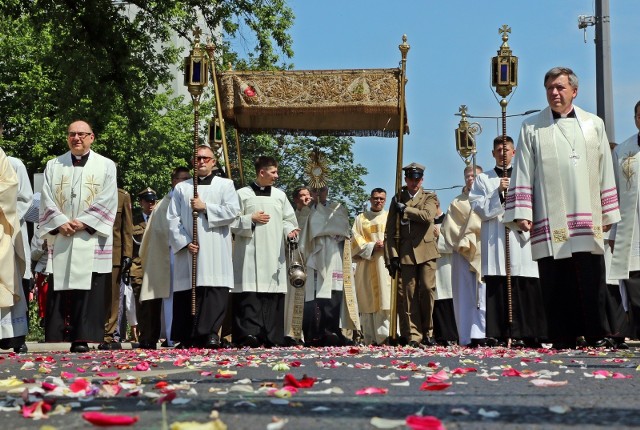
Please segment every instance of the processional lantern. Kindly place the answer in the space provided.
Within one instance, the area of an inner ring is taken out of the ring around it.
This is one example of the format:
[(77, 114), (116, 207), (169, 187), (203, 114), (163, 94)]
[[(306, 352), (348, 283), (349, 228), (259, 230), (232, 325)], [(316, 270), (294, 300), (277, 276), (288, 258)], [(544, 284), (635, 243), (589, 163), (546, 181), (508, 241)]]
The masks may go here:
[[(507, 137), (506, 110), (508, 103), (507, 97), (512, 93), (513, 88), (517, 86), (517, 74), (518, 58), (512, 55), (512, 51), (508, 45), (508, 33), (511, 33), (511, 28), (505, 24), (498, 30), (502, 35), (502, 44), (497, 52), (497, 56), (492, 58), (492, 84), (495, 88), (495, 92), (503, 98), (499, 102), (501, 107), (502, 119), (502, 146), (503, 154), (506, 154), (507, 149)], [(508, 313), (507, 317), (509, 334), (508, 339), (508, 346), (511, 347), (511, 333), (513, 325), (513, 307), (511, 277), (511, 260), (510, 251), (509, 228), (505, 226), (505, 241), (504, 239), (505, 253), (506, 281)], [(507, 168), (506, 155), (502, 159), (503, 178), (508, 178)], [(504, 202), (508, 201), (508, 190), (504, 190)]]
[(470, 123), (467, 119), (467, 105), (461, 105), (459, 111), (461, 118), (458, 126), (455, 130), (455, 134), (456, 150), (464, 161), (467, 166), (473, 161), (475, 166), (475, 156), (477, 151), (476, 146), (476, 141), (475, 136), (481, 133), (481, 126), (477, 123)]
[[(196, 27), (193, 32), (194, 38), (194, 43), (189, 56), (184, 59), (184, 83), (187, 87), (192, 99), (194, 110), (193, 139), (193, 164), (194, 168), (193, 181), (193, 196), (198, 198), (197, 149), (199, 145), (199, 111), (200, 97), (208, 83), (208, 74), (209, 74), (207, 53), (200, 45), (200, 36), (202, 33), (199, 27)], [(196, 311), (196, 295), (195, 291), (197, 283), (197, 254), (193, 252), (192, 256), (191, 315), (195, 317)], [(198, 211), (193, 210), (192, 217), (193, 221), (192, 242), (194, 245), (198, 245)]]
[(492, 58), (492, 84), (497, 94), (504, 98), (510, 94), (513, 88), (517, 86), (518, 58), (512, 55), (512, 52), (508, 44), (508, 34), (512, 29), (505, 24), (499, 29), (499, 33), (502, 33), (502, 44), (497, 52), (498, 55)]
[(192, 97), (198, 97), (203, 93), (204, 89), (208, 84), (208, 77), (209, 73), (208, 68), (208, 59), (206, 51), (200, 46), (200, 36), (202, 32), (199, 27), (196, 27), (193, 32), (194, 38), (194, 44), (189, 56), (185, 57), (184, 62), (184, 85), (188, 87), (188, 90)]

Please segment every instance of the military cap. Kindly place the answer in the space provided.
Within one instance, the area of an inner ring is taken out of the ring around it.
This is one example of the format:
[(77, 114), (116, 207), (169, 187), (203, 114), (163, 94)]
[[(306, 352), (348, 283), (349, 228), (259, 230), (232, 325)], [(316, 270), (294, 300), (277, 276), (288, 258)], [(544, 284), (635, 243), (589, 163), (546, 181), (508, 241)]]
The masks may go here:
[(402, 169), (405, 173), (405, 177), (410, 178), (418, 179), (423, 177), (425, 166), (415, 162), (413, 162), (406, 166)]
[(154, 190), (149, 187), (147, 187), (147, 188), (138, 193), (138, 199), (140, 200), (155, 201), (157, 200), (157, 196), (155, 190)]

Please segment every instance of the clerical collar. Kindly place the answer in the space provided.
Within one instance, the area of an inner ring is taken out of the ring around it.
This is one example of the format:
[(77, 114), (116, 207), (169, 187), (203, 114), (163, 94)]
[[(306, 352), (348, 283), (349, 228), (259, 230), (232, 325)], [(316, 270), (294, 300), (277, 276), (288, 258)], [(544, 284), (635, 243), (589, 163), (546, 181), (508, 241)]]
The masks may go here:
[(250, 185), (257, 197), (258, 196), (270, 196), (271, 194), (271, 186), (266, 186), (262, 187), (257, 184), (255, 182), (251, 184)]
[(213, 173), (203, 178), (202, 177), (198, 177), (198, 185), (210, 185), (212, 181), (212, 180), (215, 176)]
[[(494, 170), (499, 177), (503, 177), (504, 176), (504, 172), (502, 168), (502, 167), (495, 166), (494, 169)], [(509, 177), (510, 178), (512, 173), (513, 167), (511, 166), (510, 165), (507, 169), (507, 177)]]
[(555, 119), (566, 118), (576, 118), (575, 110), (573, 107), (572, 110), (568, 113), (564, 115), (552, 110), (552, 114), (555, 121)]
[(90, 151), (85, 154), (81, 156), (78, 156), (71, 154), (72, 159), (72, 163), (74, 167), (84, 167), (86, 164), (90, 154)]

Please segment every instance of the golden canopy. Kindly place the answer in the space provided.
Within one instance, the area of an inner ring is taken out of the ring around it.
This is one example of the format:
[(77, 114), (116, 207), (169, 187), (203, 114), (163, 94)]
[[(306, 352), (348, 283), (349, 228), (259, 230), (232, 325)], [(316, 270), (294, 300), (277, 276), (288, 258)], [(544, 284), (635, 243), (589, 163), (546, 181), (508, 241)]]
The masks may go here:
[[(400, 126), (400, 69), (349, 69), (343, 70), (248, 71), (229, 71), (218, 74), (220, 85), (220, 100), (223, 118), (243, 133), (259, 133), (266, 132), (299, 135), (336, 135), (397, 137)], [(404, 131), (409, 133), (405, 114)]]

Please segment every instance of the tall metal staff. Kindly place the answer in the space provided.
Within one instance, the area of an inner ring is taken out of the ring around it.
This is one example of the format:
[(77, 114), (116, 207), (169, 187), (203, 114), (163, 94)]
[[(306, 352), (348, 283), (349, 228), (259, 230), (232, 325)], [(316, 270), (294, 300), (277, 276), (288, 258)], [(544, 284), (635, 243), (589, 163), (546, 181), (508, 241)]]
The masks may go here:
[[(199, 113), (200, 97), (208, 83), (208, 64), (207, 57), (204, 50), (200, 47), (200, 36), (202, 33), (198, 26), (193, 30), (194, 40), (194, 44), (189, 56), (184, 59), (185, 72), (184, 73), (184, 83), (187, 87), (192, 99), (194, 110), (193, 137), (193, 164), (194, 168), (193, 183), (193, 194), (194, 198), (198, 198), (197, 185), (198, 187), (197, 162), (197, 150), (199, 143)], [(197, 253), (193, 253), (192, 258), (191, 315), (196, 316)], [(193, 222), (192, 243), (198, 246), (198, 211), (194, 210), (192, 212)]]
[[(407, 36), (403, 34), (402, 39), (403, 43), (398, 46), (402, 56), (401, 63), (401, 70), (399, 80), (400, 91), (399, 106), (400, 112), (398, 136), (397, 160), (395, 189), (396, 193), (396, 201), (400, 201), (402, 185), (403, 144), (405, 113), (405, 96), (406, 74), (406, 59), (410, 46), (407, 42)], [(397, 303), (398, 281), (399, 274), (397, 270), (392, 280), (392, 284), (390, 306), (390, 339), (394, 344), (397, 339)], [(396, 218), (395, 238), (396, 249), (400, 249), (400, 212)]]
[[(461, 119), (458, 126), (455, 130), (456, 149), (459, 154), (467, 166), (472, 164), (474, 180), (476, 175), (476, 160), (477, 148), (475, 136), (481, 134), (482, 128), (477, 122), (469, 123), (467, 119), (467, 105), (460, 105), (459, 112)], [(480, 309), (480, 296), (479, 287), (476, 282), (476, 305), (477, 309)]]
[[(505, 24), (499, 30), (499, 35), (501, 32), (503, 42), (500, 48), (497, 52), (498, 55), (492, 58), (492, 86), (495, 87), (495, 92), (503, 98), (499, 101), (502, 111), (502, 120), (503, 178), (508, 177), (507, 171), (506, 158), (504, 154), (507, 142), (506, 135), (506, 110), (508, 103), (507, 97), (517, 85), (517, 74), (518, 58), (512, 55), (512, 51), (508, 45), (508, 34), (512, 29)], [(508, 313), (508, 324), (509, 330), (508, 347), (511, 347), (511, 333), (513, 321), (513, 308), (512, 297), (509, 230), (505, 225), (505, 258), (507, 289)], [(505, 190), (505, 204), (507, 200), (507, 190)]]
[[(232, 179), (231, 165), (230, 161), (227, 141), (226, 136), (225, 123), (222, 114), (222, 109), (215, 65), (214, 55), (215, 47), (211, 42), (206, 45), (206, 50), (208, 54), (212, 81), (213, 81), (215, 102), (216, 108), (216, 113), (214, 121), (213, 120), (215, 130), (219, 126), (220, 136), (220, 140), (222, 144), (223, 154), (225, 162), (226, 171), (228, 179)], [(244, 182), (240, 158), (239, 145), (238, 148), (238, 161), (242, 182)], [(214, 141), (217, 140), (217, 130), (213, 132)], [(237, 129), (236, 131), (236, 140), (237, 138)]]

